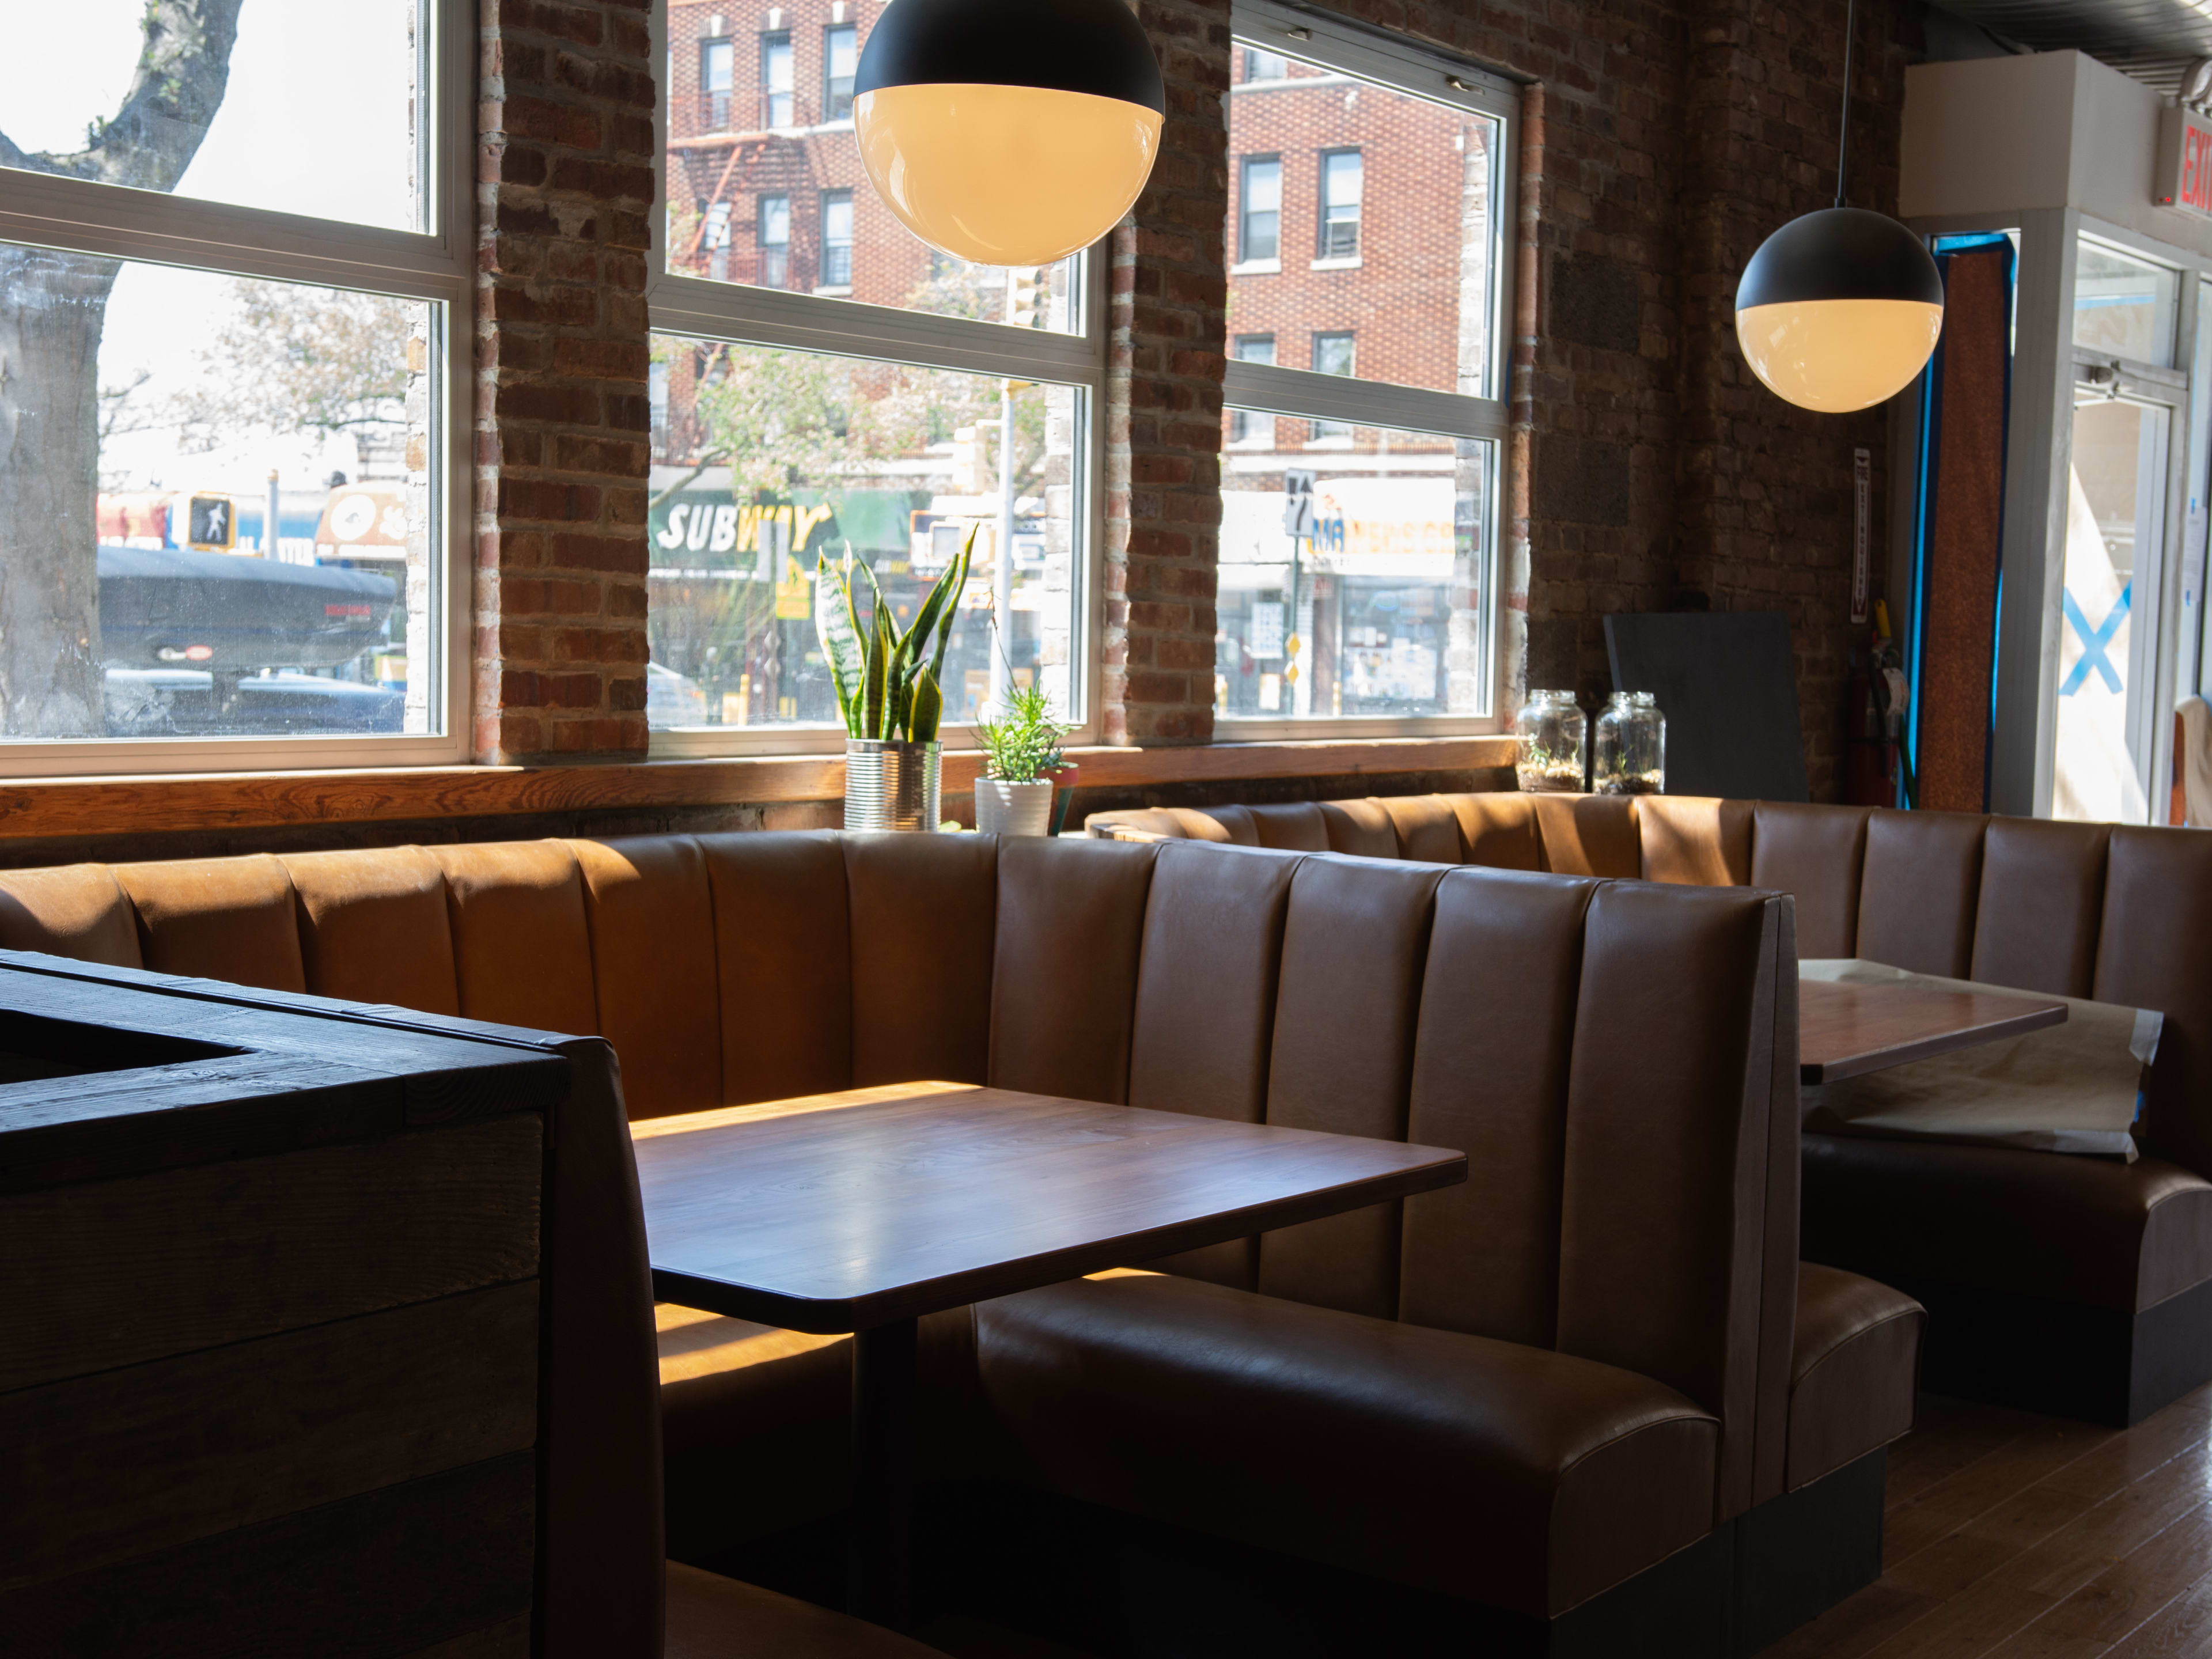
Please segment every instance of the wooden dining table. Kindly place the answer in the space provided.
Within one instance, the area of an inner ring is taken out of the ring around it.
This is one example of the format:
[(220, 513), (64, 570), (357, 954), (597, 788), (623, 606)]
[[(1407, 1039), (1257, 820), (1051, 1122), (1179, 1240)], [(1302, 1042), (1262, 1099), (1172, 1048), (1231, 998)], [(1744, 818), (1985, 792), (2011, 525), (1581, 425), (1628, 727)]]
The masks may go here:
[(802, 1332), (854, 1334), (848, 1604), (861, 1617), (895, 1625), (905, 1615), (914, 1484), (916, 1321), (923, 1315), (1463, 1182), (1468, 1162), (1457, 1151), (961, 1085), (919, 1082), (638, 1121), (633, 1130), (656, 1298)]
[(1803, 979), (1799, 985), (1801, 1082), (1809, 1085), (1829, 1083), (2059, 1025), (2068, 1018), (2066, 1004), (2051, 998), (1993, 989), (1958, 989), (1903, 984)]

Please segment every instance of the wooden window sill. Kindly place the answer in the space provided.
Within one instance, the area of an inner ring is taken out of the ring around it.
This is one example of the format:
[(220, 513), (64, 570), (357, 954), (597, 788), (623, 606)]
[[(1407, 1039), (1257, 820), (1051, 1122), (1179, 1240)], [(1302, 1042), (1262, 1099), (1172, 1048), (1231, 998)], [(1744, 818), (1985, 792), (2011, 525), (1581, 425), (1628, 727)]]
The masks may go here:
[[(0, 780), (0, 841), (631, 809), (831, 800), (843, 795), (842, 755), (669, 760), (561, 767), (470, 766)], [(1080, 768), (1079, 788), (1130, 788), (1170, 783), (1466, 770), (1511, 765), (1513, 738), (1480, 736), (1429, 738), (1346, 739), (1219, 744), (1179, 748), (1088, 747), (1067, 751)], [(942, 784), (947, 795), (971, 793), (982, 759), (978, 750), (946, 754)]]

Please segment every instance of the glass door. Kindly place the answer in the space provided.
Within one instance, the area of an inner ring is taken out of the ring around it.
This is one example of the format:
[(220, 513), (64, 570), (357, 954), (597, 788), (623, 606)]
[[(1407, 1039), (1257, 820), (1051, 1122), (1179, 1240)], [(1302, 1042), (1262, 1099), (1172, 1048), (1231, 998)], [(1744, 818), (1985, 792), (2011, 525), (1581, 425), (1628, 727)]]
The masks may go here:
[(2151, 771), (2156, 742), (2154, 710), (2168, 467), (2176, 414), (2167, 387), (2140, 382), (2108, 362), (2078, 367), (2075, 378), (2057, 686), (2053, 817), (2064, 819), (2145, 823), (2150, 817)]

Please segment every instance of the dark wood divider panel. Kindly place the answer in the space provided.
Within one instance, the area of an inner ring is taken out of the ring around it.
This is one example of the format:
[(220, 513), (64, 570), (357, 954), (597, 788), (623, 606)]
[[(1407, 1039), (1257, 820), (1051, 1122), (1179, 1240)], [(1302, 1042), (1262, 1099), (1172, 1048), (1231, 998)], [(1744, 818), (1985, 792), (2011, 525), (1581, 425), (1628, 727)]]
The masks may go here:
[(27, 1656), (314, 1654), (320, 1659), (396, 1659), (428, 1651), (467, 1659), (528, 1654), (535, 1587), (541, 1215), (547, 1115), (567, 1089), (567, 1062), (538, 1048), (376, 1024), (373, 1014), (306, 1002), (272, 1008), (264, 994), (0, 955), (0, 996), (14, 1066), (0, 1087), (0, 1646)]

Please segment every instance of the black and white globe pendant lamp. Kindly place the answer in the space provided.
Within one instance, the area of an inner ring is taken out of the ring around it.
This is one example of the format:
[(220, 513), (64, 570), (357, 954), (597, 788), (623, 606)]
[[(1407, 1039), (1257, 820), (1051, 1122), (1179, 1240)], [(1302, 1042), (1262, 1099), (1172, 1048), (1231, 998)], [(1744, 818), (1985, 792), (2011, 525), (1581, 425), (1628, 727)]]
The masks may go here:
[(995, 265), (1048, 264), (1093, 243), (1129, 211), (1148, 178), (1158, 149), (1165, 94), (1157, 58), (1142, 28), (1123, 0), (894, 0), (875, 22), (857, 64), (853, 118), (863, 165), (877, 191), (899, 220), (926, 243), (964, 260)]
[(1844, 103), (1836, 206), (1795, 219), (1768, 237), (1742, 273), (1735, 299), (1736, 331), (1744, 356), (1762, 383), (1788, 402), (1820, 412), (1848, 412), (1881, 403), (1910, 384), (1926, 365), (1940, 337), (1945, 301), (1939, 270), (1921, 239), (1893, 217), (1844, 205), (1844, 154), (1847, 149), (1854, 2), (1848, 9)]

